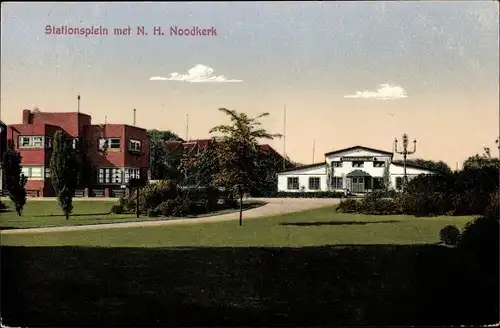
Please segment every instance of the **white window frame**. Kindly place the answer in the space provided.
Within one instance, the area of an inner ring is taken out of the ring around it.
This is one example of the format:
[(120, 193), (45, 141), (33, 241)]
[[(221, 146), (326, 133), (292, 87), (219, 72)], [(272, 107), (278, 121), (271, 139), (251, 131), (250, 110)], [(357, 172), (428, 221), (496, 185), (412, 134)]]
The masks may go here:
[[(352, 163), (352, 167), (359, 168), (363, 168), (364, 166), (364, 161), (353, 161)], [(355, 164), (356, 162), (356, 166)]]
[(142, 149), (142, 142), (139, 140), (134, 139), (130, 139), (129, 144), (129, 150), (132, 151), (140, 152)]
[(98, 148), (99, 146), (99, 150), (114, 150), (116, 151), (120, 150), (121, 146), (121, 139), (119, 138), (100, 138)]
[[(292, 177), (287, 177), (287, 190), (300, 190), (300, 184), (299, 177), (297, 176), (290, 176)], [(296, 179), (297, 182), (296, 187), (296, 189), (294, 185), (296, 185), (293, 183), (294, 179)], [(292, 182), (290, 182), (291, 180)]]
[(48, 178), (50, 178), (50, 168), (47, 168), (46, 166), (45, 171), (45, 176), (46, 180)]
[(99, 168), (97, 174), (97, 180), (98, 184), (122, 184), (123, 180), (123, 169), (114, 167), (115, 168)]
[(331, 164), (333, 168), (342, 168), (343, 164), (342, 166), (343, 162), (339, 161), (332, 161)]
[[(320, 190), (321, 188), (321, 179), (320, 177), (312, 176), (314, 177), (309, 177), (308, 182), (308, 189), (311, 190)], [(318, 182), (317, 185), (317, 189), (316, 186), (313, 186), (313, 188), (311, 188), (312, 180), (313, 182), (312, 178), (313, 179)]]
[[(38, 166), (28, 165), (26, 166), (22, 166), (21, 169), (22, 169), (21, 174), (25, 176), (27, 179), (32, 180), (43, 180), (44, 178), (44, 167), (42, 166)], [(40, 174), (38, 174), (34, 175), (33, 173), (36, 172)]]
[(140, 169), (138, 168), (125, 168), (124, 173), (124, 183), (127, 184), (130, 182), (130, 179), (140, 179), (141, 175)]
[(373, 167), (381, 168), (385, 167), (386, 163), (385, 161), (374, 161), (373, 163)]
[(45, 136), (41, 136), (35, 135), (29, 136), (23, 135), (25, 136), (19, 136), (18, 139), (18, 148), (45, 148), (44, 137)]
[(332, 177), (332, 189), (343, 189), (343, 178), (341, 177)]

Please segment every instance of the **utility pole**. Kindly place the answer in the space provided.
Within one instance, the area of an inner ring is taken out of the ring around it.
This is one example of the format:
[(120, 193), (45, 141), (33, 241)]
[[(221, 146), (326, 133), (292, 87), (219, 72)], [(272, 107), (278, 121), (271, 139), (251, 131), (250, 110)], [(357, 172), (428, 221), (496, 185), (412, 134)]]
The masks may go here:
[(189, 139), (188, 132), (189, 134), (189, 116), (190, 115), (186, 114), (186, 141), (185, 139), (186, 143)]
[(283, 133), (283, 170), (287, 169), (286, 168), (286, 103), (284, 107)]
[(417, 144), (416, 138), (413, 142), (413, 150), (408, 150), (408, 135), (404, 132), (402, 139), (403, 144), (402, 148), (404, 148), (400, 151), (398, 151), (398, 140), (396, 139), (395, 138), (394, 149), (397, 154), (399, 154), (403, 155), (404, 169), (404, 184), (403, 189), (405, 188), (408, 182), (407, 172), (406, 170), (407, 160), (407, 156), (415, 153), (416, 151), (416, 142)]
[(78, 92), (77, 99), (77, 112), (80, 113), (80, 100), (81, 98), (79, 93)]
[(313, 147), (312, 152), (313, 150), (312, 159), (312, 164), (315, 164), (315, 138), (313, 141)]

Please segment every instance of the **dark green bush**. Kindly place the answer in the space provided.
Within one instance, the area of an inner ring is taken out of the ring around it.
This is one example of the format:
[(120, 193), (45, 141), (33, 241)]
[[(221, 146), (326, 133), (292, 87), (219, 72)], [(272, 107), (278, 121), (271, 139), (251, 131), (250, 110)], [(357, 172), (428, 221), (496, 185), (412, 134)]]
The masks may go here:
[[(482, 216), (471, 222), (467, 223), (464, 229), (460, 240), (459, 247), (472, 253), (478, 257), (483, 257), (494, 253), (498, 254), (499, 246), (499, 217)], [(498, 260), (498, 255), (495, 256)]]
[(159, 205), (156, 208), (156, 209), (160, 215), (168, 217), (169, 216), (172, 216), (175, 204), (175, 200), (170, 199), (165, 201), (164, 201)]
[(0, 212), (2, 212), (7, 211), (7, 207), (0, 199)]
[(348, 199), (341, 200), (337, 208), (337, 211), (340, 211), (344, 213), (354, 213), (359, 212), (360, 208), (360, 201), (359, 203), (356, 199), (350, 198), (346, 198)]
[(121, 197), (119, 201), (121, 203), (119, 203), (122, 207), (124, 211), (125, 212), (129, 213), (131, 212), (135, 212), (136, 210), (136, 204), (135, 199), (131, 199), (129, 196), (129, 198)]
[(124, 209), (122, 205), (120, 204), (114, 204), (111, 209), (111, 212), (115, 214), (120, 214), (124, 213)]
[(158, 210), (154, 209), (149, 209), (147, 212), (148, 217), (158, 217), (160, 213), (159, 214)]
[(453, 246), (457, 245), (460, 239), (460, 232), (458, 228), (452, 225), (447, 225), (447, 226), (441, 229), (440, 232), (440, 241), (447, 245), (451, 245)]
[(193, 201), (187, 198), (179, 197), (175, 199), (174, 198), (173, 203), (172, 216), (179, 217), (183, 217), (192, 214), (193, 210)]
[(289, 192), (279, 191), (277, 192), (270, 192), (262, 195), (261, 197), (272, 198), (342, 198), (345, 194), (342, 192), (328, 191), (306, 192)]
[[(176, 183), (166, 180), (152, 183), (146, 185), (140, 189), (139, 196), (140, 197), (139, 202), (140, 212), (147, 212), (148, 209), (154, 209), (164, 201), (169, 199), (173, 199), (179, 196), (179, 190)], [(136, 199), (136, 190), (132, 190), (128, 199), (128, 202), (135, 205)]]
[(396, 202), (392, 199), (386, 198), (380, 198), (379, 193), (370, 193), (365, 196), (359, 203), (358, 212), (371, 215), (388, 215), (399, 214), (400, 212)]

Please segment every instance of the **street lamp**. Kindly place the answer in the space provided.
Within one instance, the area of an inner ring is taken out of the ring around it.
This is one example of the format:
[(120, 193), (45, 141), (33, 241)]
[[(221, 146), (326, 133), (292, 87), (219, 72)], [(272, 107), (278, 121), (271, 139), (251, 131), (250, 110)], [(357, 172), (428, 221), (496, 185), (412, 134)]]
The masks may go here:
[(408, 147), (409, 142), (408, 141), (408, 135), (404, 132), (402, 139), (403, 147), (402, 145), (402, 150), (398, 150), (398, 141), (396, 137), (394, 144), (394, 149), (397, 154), (399, 154), (403, 155), (404, 175), (404, 187), (406, 187), (408, 180), (406, 168), (407, 162), (407, 156), (415, 153), (416, 151), (416, 145), (417, 141), (416, 138), (413, 142), (413, 150), (409, 150)]

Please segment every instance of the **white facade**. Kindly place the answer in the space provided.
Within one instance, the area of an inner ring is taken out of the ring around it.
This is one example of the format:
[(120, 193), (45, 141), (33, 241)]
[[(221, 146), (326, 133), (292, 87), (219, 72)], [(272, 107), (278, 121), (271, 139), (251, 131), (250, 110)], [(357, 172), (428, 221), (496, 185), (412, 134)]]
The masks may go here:
[[(388, 175), (392, 189), (400, 189), (403, 183), (404, 169), (401, 164), (392, 163), (393, 153), (361, 146), (356, 146), (325, 154), (325, 162), (319, 164), (307, 165), (294, 169), (285, 171), (278, 174), (278, 191), (294, 192), (335, 191), (349, 190), (354, 193), (363, 193), (382, 188), (385, 172), (388, 169)], [(424, 169), (415, 167), (411, 165), (407, 166), (406, 172), (409, 180), (414, 177), (423, 174), (432, 174), (432, 172)]]

